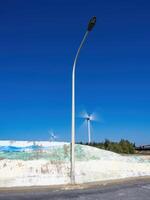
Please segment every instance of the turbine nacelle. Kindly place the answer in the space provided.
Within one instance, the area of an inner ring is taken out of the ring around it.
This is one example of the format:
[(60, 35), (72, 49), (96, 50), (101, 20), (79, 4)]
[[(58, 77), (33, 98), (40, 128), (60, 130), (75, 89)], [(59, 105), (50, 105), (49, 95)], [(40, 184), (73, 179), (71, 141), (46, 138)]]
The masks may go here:
[(94, 113), (90, 114), (85, 111), (83, 112), (81, 112), (80, 117), (83, 118), (88, 121), (97, 121), (98, 119), (97, 120), (97, 115)]
[(85, 118), (87, 121), (91, 121), (92, 120), (92, 116), (90, 115)]

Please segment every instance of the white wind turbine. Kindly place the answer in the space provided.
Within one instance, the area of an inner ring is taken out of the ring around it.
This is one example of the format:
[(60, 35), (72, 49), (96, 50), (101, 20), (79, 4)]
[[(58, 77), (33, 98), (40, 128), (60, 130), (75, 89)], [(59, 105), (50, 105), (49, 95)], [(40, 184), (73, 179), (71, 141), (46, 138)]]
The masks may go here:
[(48, 131), (48, 132), (50, 136), (50, 141), (53, 141), (57, 139), (58, 138), (54, 133), (54, 131)]
[(94, 113), (92, 114), (85, 112), (81, 114), (81, 117), (85, 119), (87, 123), (87, 127), (88, 137), (88, 142), (90, 145), (91, 141), (91, 123), (92, 121), (96, 121), (97, 119), (95, 114)]

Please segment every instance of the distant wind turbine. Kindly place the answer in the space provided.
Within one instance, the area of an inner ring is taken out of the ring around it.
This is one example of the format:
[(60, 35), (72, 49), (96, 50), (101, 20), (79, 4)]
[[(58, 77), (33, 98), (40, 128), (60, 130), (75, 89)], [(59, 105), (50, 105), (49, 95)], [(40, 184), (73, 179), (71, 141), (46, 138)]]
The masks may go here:
[(48, 132), (50, 136), (50, 141), (53, 141), (57, 139), (58, 138), (54, 133), (54, 131), (48, 131)]

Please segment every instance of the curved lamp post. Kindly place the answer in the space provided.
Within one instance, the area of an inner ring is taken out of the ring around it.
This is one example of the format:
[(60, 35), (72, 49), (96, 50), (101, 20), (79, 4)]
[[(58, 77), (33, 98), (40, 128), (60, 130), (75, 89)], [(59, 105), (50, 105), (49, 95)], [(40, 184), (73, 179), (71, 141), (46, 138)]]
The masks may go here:
[(84, 36), (77, 51), (74, 61), (73, 65), (72, 76), (72, 132), (71, 139), (72, 137), (71, 146), (71, 183), (74, 184), (75, 182), (75, 75), (76, 63), (81, 49), (86, 39), (88, 34), (93, 28), (96, 22), (96, 18), (95, 16), (91, 18), (88, 24), (88, 26)]

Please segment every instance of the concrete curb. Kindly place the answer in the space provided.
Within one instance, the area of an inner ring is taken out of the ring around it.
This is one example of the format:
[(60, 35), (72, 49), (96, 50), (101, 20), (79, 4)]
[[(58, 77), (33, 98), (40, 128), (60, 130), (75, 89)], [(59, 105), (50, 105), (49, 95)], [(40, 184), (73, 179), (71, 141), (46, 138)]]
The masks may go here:
[(38, 192), (51, 191), (53, 192), (65, 190), (79, 190), (86, 189), (99, 188), (106, 187), (112, 185), (120, 185), (129, 184), (133, 185), (135, 182), (136, 184), (139, 182), (149, 182), (150, 180), (150, 176), (143, 176), (141, 177), (135, 177), (119, 179), (110, 180), (95, 182), (86, 183), (82, 184), (76, 184), (72, 185), (70, 184), (66, 185), (62, 185), (44, 186), (34, 186), (18, 187), (0, 188), (0, 192), (7, 192), (5, 193), (12, 192), (31, 192)]

